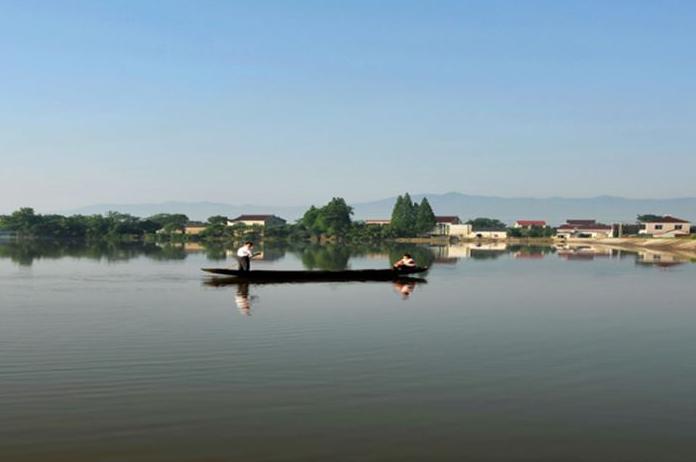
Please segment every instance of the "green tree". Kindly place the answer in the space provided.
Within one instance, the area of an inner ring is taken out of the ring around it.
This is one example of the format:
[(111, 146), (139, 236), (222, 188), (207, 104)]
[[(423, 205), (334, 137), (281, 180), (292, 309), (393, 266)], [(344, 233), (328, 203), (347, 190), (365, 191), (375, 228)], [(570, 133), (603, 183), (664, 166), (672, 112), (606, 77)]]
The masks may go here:
[(319, 210), (317, 221), (317, 225), (322, 232), (330, 235), (339, 236), (343, 236), (350, 228), (352, 223), (351, 218), (353, 211), (352, 207), (348, 206), (344, 199), (335, 197), (326, 205)]
[(390, 225), (393, 230), (397, 233), (401, 233), (404, 229), (406, 225), (406, 220), (404, 210), (404, 199), (400, 194), (396, 200), (393, 208), (391, 218)]
[(404, 196), (398, 196), (392, 212), (391, 222), (391, 226), (394, 232), (399, 236), (403, 236), (415, 234), (416, 230), (416, 224), (417, 206), (413, 204), (409, 194), (405, 192)]
[(662, 220), (664, 217), (659, 215), (653, 214), (643, 214), (637, 216), (637, 220), (640, 222), (653, 222)]
[(347, 205), (343, 198), (333, 198), (330, 202), (320, 208), (312, 206), (305, 212), (303, 216), (298, 222), (300, 229), (294, 235), (302, 235), (302, 229), (314, 236), (322, 234), (342, 237), (346, 235), (352, 227), (351, 215), (353, 214), (353, 208)]
[(429, 232), (436, 226), (436, 221), (434, 213), (430, 205), (428, 200), (424, 197), (419, 205), (418, 205), (416, 214), (415, 223), (415, 231), (420, 234)]
[(488, 229), (493, 230), (501, 230), (501, 231), (506, 229), (506, 225), (500, 220), (491, 218), (480, 217), (472, 220), (467, 221), (467, 224), (470, 224), (474, 230)]
[[(146, 219), (144, 220), (138, 220), (137, 224), (138, 222), (139, 235), (144, 234), (153, 234), (162, 228), (161, 224), (151, 220), (152, 219)], [(175, 223), (169, 223), (164, 226), (164, 231), (170, 234), (178, 231), (184, 233), (185, 221), (183, 225), (179, 225)]]
[(131, 215), (114, 211), (107, 212), (107, 216), (109, 229), (107, 234), (111, 237), (142, 236), (144, 232), (140, 226), (140, 219)]
[(154, 223), (158, 225), (158, 228), (154, 231), (161, 229), (166, 233), (183, 232), (189, 219), (185, 214), (173, 214), (161, 213), (149, 217), (146, 221)]
[(213, 225), (227, 225), (228, 219), (227, 217), (219, 215), (215, 215), (208, 218), (207, 223)]
[(319, 232), (318, 225), (318, 221), (320, 210), (313, 205), (304, 213), (304, 215), (299, 221), (301, 225), (311, 232)]
[(88, 240), (95, 240), (100, 238), (104, 236), (108, 233), (109, 229), (109, 222), (104, 216), (100, 215), (93, 215), (85, 217), (84, 216), (84, 220), (86, 228), (86, 236)]
[[(228, 219), (224, 216), (216, 215), (208, 218), (207, 223), (205, 230), (201, 233), (201, 237), (206, 238), (216, 238), (229, 237), (233, 235), (234, 230), (227, 226)], [(242, 224), (241, 227), (245, 227)]]
[(34, 226), (38, 224), (40, 220), (40, 216), (36, 215), (33, 208), (25, 207), (13, 212), (10, 216), (5, 219), (5, 229), (18, 233), (20, 235), (32, 235)]
[(411, 233), (415, 233), (417, 210), (418, 206), (413, 202), (409, 194), (410, 193), (404, 193), (404, 207), (406, 219), (407, 227), (407, 232)]

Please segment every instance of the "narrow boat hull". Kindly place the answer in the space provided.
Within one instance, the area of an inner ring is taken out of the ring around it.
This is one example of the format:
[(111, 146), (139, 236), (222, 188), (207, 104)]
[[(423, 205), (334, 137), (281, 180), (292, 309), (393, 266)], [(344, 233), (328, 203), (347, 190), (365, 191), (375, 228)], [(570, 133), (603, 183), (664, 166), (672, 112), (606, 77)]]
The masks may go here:
[(429, 269), (424, 267), (417, 267), (397, 270), (389, 269), (384, 270), (378, 269), (334, 271), (288, 271), (254, 270), (246, 272), (223, 268), (202, 268), (202, 270), (216, 275), (225, 276), (244, 282), (347, 282), (354, 281), (358, 282), (377, 281), (395, 281), (406, 279), (408, 275), (422, 273)]

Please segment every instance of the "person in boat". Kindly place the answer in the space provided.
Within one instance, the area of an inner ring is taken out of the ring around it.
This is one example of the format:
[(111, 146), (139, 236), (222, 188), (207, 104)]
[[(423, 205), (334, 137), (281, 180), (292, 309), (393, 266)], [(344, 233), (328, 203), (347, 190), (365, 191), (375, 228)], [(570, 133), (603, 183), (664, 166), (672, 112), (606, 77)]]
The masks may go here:
[(246, 241), (243, 246), (239, 248), (237, 252), (237, 256), (239, 264), (239, 270), (245, 272), (250, 271), (250, 262), (252, 258), (256, 255), (253, 251), (254, 245), (252, 241)]
[(394, 263), (393, 268), (396, 269), (412, 268), (416, 267), (416, 263), (414, 258), (408, 253), (405, 253), (399, 260)]

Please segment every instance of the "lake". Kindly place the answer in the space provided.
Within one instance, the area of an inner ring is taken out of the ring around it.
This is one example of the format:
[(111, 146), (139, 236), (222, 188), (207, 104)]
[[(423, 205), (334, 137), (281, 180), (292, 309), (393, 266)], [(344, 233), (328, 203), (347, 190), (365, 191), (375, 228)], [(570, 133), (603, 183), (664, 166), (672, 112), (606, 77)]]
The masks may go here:
[(148, 245), (112, 246), (27, 245), (0, 243), (0, 461), (410, 461), (693, 461), (696, 456), (696, 264), (680, 256), (650, 252), (640, 254), (596, 247), (508, 247), (503, 244), (430, 248), (348, 248), (337, 247), (267, 248), (253, 269), (301, 269), (382, 268), (405, 249), (432, 266), (424, 282), (396, 285), (392, 282), (208, 286), (200, 267), (236, 265), (223, 249)]

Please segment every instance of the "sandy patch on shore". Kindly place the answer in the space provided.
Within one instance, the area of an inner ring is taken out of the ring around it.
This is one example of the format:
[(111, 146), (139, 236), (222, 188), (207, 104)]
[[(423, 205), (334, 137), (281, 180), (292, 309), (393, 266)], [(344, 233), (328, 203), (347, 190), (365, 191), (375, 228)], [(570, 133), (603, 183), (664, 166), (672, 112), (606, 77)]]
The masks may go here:
[(606, 239), (600, 239), (593, 241), (595, 242), (610, 245), (616, 245), (652, 248), (658, 250), (687, 250), (696, 251), (696, 239), (657, 238), (659, 239), (651, 238), (610, 238)]
[(691, 260), (696, 259), (696, 239), (679, 239), (665, 238), (661, 239), (649, 238), (610, 238), (593, 240), (592, 243), (601, 245), (617, 249), (631, 251), (646, 251), (663, 253), (672, 255)]

